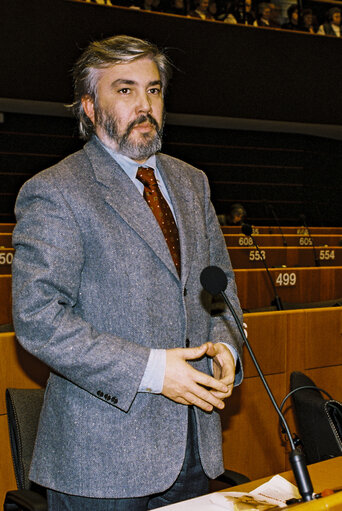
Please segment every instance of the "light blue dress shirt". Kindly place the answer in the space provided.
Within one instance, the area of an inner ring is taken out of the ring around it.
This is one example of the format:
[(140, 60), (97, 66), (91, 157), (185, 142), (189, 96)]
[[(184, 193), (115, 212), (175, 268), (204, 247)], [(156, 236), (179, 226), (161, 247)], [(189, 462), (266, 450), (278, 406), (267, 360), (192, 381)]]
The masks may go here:
[[(170, 197), (164, 182), (157, 168), (155, 155), (153, 155), (144, 162), (144, 164), (140, 164), (128, 157), (114, 151), (105, 145), (98, 139), (99, 141), (107, 151), (120, 166), (135, 185), (143, 196), (144, 186), (136, 177), (137, 170), (140, 166), (153, 168), (158, 185), (172, 212), (177, 225), (177, 220)], [(166, 349), (151, 349), (150, 354), (144, 374), (139, 387), (139, 392), (148, 392), (158, 394), (162, 392), (166, 365)], [(237, 353), (234, 348), (224, 343), (230, 350), (236, 363), (237, 357)]]

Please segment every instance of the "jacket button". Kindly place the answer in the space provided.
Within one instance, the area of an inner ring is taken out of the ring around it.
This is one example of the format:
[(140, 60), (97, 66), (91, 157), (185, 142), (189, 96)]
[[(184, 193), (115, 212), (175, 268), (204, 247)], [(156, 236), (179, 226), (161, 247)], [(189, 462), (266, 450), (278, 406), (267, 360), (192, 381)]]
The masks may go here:
[(103, 397), (103, 393), (100, 389), (99, 391), (98, 389), (97, 394), (99, 397)]
[(112, 397), (108, 394), (105, 394), (104, 397), (108, 402), (111, 398)]
[(190, 342), (189, 339), (186, 339), (185, 344), (187, 348), (190, 346)]
[(187, 288), (184, 288), (184, 293), (183, 291), (184, 296), (187, 296)]
[(118, 401), (117, 397), (113, 396), (111, 399), (112, 403), (116, 404)]

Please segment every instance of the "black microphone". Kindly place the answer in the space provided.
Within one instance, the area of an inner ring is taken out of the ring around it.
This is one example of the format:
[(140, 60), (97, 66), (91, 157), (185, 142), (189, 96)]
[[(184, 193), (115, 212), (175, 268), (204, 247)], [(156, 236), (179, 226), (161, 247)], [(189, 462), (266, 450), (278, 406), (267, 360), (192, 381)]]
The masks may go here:
[(269, 271), (269, 269), (265, 259), (256, 242), (255, 239), (252, 234), (253, 230), (251, 226), (251, 225), (243, 223), (241, 227), (242, 233), (246, 235), (251, 237), (254, 245), (262, 261), (267, 273), (274, 295), (274, 302), (277, 308), (277, 310), (284, 310), (284, 308), (281, 299), (278, 295), (276, 289), (273, 279)]
[(311, 244), (313, 251), (314, 259), (316, 267), (320, 267), (320, 262), (318, 256), (317, 258), (317, 254), (313, 238), (312, 237), (310, 230), (307, 223), (305, 214), (301, 214), (300, 213), (299, 218), (302, 222), (308, 234), (310, 241), (311, 239)]
[(287, 247), (287, 242), (283, 233), (280, 223), (279, 219), (272, 204), (268, 204), (268, 206), (277, 225), (280, 233), (282, 237), (283, 245), (285, 247)]
[(313, 500), (313, 488), (309, 473), (306, 464), (304, 454), (298, 449), (296, 449), (289, 427), (282, 413), (279, 408), (262, 372), (247, 338), (238, 316), (227, 296), (225, 292), (227, 285), (227, 276), (221, 268), (214, 266), (208, 266), (201, 272), (200, 279), (201, 284), (206, 291), (213, 295), (221, 294), (233, 317), (239, 330), (241, 336), (248, 350), (254, 364), (265, 388), (277, 413), (279, 416), (288, 437), (291, 447), (289, 458), (299, 492), (303, 501), (308, 501)]

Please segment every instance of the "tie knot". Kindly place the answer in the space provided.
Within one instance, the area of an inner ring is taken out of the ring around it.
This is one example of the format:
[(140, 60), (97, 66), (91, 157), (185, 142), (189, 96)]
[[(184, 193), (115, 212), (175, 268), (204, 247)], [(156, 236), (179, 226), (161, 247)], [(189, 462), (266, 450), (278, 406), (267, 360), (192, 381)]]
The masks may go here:
[(155, 179), (154, 169), (149, 167), (139, 167), (137, 172), (136, 177), (139, 181), (143, 183), (143, 185), (148, 187), (157, 184), (156, 177)]

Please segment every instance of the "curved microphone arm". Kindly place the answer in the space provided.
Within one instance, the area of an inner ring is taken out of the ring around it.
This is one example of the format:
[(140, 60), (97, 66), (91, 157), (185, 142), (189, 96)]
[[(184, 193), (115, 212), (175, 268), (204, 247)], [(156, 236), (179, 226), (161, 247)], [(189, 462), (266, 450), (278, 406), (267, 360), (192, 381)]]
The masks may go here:
[(304, 455), (300, 450), (296, 448), (288, 425), (276, 402), (271, 390), (268, 385), (247, 338), (244, 331), (238, 316), (235, 310), (225, 292), (227, 285), (227, 277), (222, 269), (214, 266), (209, 266), (202, 271), (200, 278), (201, 284), (206, 291), (213, 295), (221, 294), (232, 315), (250, 355), (264, 386), (279, 417), (289, 439), (291, 450), (289, 457), (291, 465), (298, 488), (303, 501), (308, 501), (313, 500), (313, 488), (309, 473), (306, 464)]

